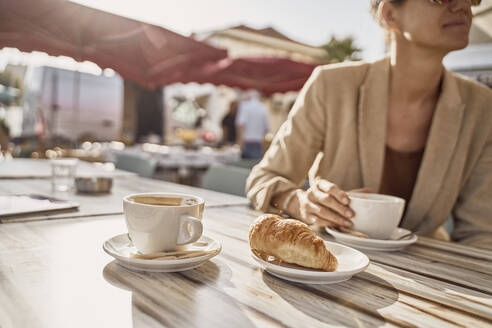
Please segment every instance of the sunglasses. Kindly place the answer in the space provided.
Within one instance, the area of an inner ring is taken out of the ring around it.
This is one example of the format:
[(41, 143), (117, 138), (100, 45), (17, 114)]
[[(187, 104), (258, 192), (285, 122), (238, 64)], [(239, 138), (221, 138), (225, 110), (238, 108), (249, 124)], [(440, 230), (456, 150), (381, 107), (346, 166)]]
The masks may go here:
[[(451, 0), (428, 0), (432, 3), (439, 4), (446, 4), (451, 2)], [(482, 0), (471, 0), (471, 2), (472, 6), (476, 6), (480, 5), (481, 1)]]
[[(451, 2), (453, 0), (428, 0), (432, 3), (441, 5), (442, 4), (447, 4)], [(471, 0), (472, 7), (473, 6), (477, 6), (481, 4), (481, 0)], [(396, 2), (399, 0), (389, 0), (389, 2)], [(382, 0), (377, 3), (379, 4)]]

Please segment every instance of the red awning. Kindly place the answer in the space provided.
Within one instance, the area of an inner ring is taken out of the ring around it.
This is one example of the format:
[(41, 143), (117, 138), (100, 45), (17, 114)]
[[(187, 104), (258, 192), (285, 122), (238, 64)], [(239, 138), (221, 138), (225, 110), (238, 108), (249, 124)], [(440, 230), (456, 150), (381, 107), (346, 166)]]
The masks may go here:
[(227, 56), (226, 50), (218, 49), (206, 44), (154, 25), (144, 23), (62, 0), (9, 0), (0, 2), (0, 47), (16, 47), (23, 51), (42, 51), (55, 56), (62, 55), (71, 57), (79, 61), (89, 60), (104, 68), (111, 68), (116, 71), (124, 78), (149, 88), (184, 81), (189, 74), (206, 63), (219, 60)]
[(195, 75), (190, 77), (189, 82), (210, 83), (218, 85), (223, 85), (245, 89), (256, 89), (267, 95), (270, 95), (276, 92), (296, 91), (300, 90), (311, 74), (313, 70), (317, 65), (298, 62), (289, 59), (281, 58), (237, 58), (235, 59), (227, 58), (214, 63), (210, 63), (205, 66)]

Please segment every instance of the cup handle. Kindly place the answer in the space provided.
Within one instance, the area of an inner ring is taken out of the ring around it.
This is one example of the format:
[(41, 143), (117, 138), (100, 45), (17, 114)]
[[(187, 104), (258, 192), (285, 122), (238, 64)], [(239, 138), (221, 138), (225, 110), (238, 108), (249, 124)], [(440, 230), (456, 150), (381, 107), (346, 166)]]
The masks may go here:
[[(203, 230), (203, 226), (200, 220), (192, 216), (183, 215), (180, 219), (180, 228), (178, 237), (177, 242), (177, 246), (182, 245), (197, 241), (201, 237)], [(188, 226), (191, 225), (192, 229), (191, 228), (191, 233), (189, 233)]]

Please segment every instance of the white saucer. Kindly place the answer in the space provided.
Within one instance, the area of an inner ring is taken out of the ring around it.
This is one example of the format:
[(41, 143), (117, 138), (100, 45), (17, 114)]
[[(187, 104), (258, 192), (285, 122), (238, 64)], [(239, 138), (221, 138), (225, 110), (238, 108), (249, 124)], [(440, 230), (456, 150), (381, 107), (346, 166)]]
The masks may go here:
[(215, 251), (214, 253), (192, 258), (172, 260), (155, 260), (137, 259), (130, 256), (131, 253), (137, 253), (137, 251), (127, 234), (120, 234), (104, 242), (103, 247), (104, 251), (116, 259), (117, 263), (131, 270), (157, 272), (176, 272), (188, 270), (198, 267), (206, 261), (219, 254), (221, 250), (221, 244), (217, 241), (207, 236), (203, 236), (197, 241), (208, 244), (204, 246), (193, 244), (187, 245), (182, 249), (193, 250)]
[(325, 227), (326, 231), (334, 237), (336, 241), (341, 243), (347, 245), (360, 249), (374, 251), (397, 251), (402, 249), (416, 242), (418, 237), (414, 234), (411, 234), (409, 237), (402, 240), (392, 240), (397, 238), (406, 234), (410, 233), (410, 231), (402, 228), (397, 228), (390, 237), (390, 239), (386, 240), (375, 239), (365, 238), (358, 237), (344, 233), (342, 233), (336, 230)]
[(278, 263), (267, 262), (251, 253), (252, 257), (269, 273), (279, 278), (291, 281), (312, 284), (330, 284), (342, 282), (348, 280), (355, 274), (364, 271), (369, 264), (369, 260), (367, 256), (359, 251), (349, 247), (332, 242), (325, 241), (326, 248), (338, 259), (338, 267), (336, 271), (332, 272), (327, 272), (319, 270), (302, 267), (284, 262)]

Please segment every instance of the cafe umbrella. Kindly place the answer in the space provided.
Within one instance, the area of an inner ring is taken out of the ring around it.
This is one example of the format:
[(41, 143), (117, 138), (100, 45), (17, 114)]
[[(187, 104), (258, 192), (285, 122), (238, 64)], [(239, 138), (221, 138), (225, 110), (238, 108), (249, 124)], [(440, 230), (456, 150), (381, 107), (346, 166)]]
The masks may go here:
[[(16, 1), (0, 1), (0, 47), (14, 47), (26, 52), (41, 51), (53, 56), (67, 56), (79, 61), (92, 61), (103, 69), (110, 68), (117, 72), (126, 81), (131, 81), (143, 88), (153, 90), (159, 87), (177, 82), (183, 82), (188, 75), (205, 64), (219, 60), (227, 56), (226, 50), (216, 48), (205, 43), (181, 35), (161, 27), (116, 15), (63, 0), (14, 0)], [(73, 108), (78, 113), (80, 73), (75, 72), (74, 85)], [(52, 115), (56, 113), (58, 105), (55, 100), (51, 107)]]
[(66, 1), (60, 0), (17, 0), (0, 2), (0, 47), (15, 47), (23, 51), (42, 51), (54, 56), (69, 56), (78, 61), (90, 60), (103, 68), (111, 68), (120, 74), (124, 79), (135, 82), (147, 88), (152, 88), (180, 81), (191, 71), (209, 62), (214, 62), (227, 56), (226, 50), (216, 48), (204, 43), (160, 27)]
[(217, 85), (223, 85), (245, 89), (256, 89), (266, 95), (270, 95), (277, 92), (281, 93), (300, 90), (311, 74), (314, 69), (317, 65), (313, 64), (300, 62), (285, 58), (265, 57), (245, 57), (241, 58), (226, 58), (204, 66), (194, 74), (189, 74), (189, 81), (201, 83), (211, 83)]

